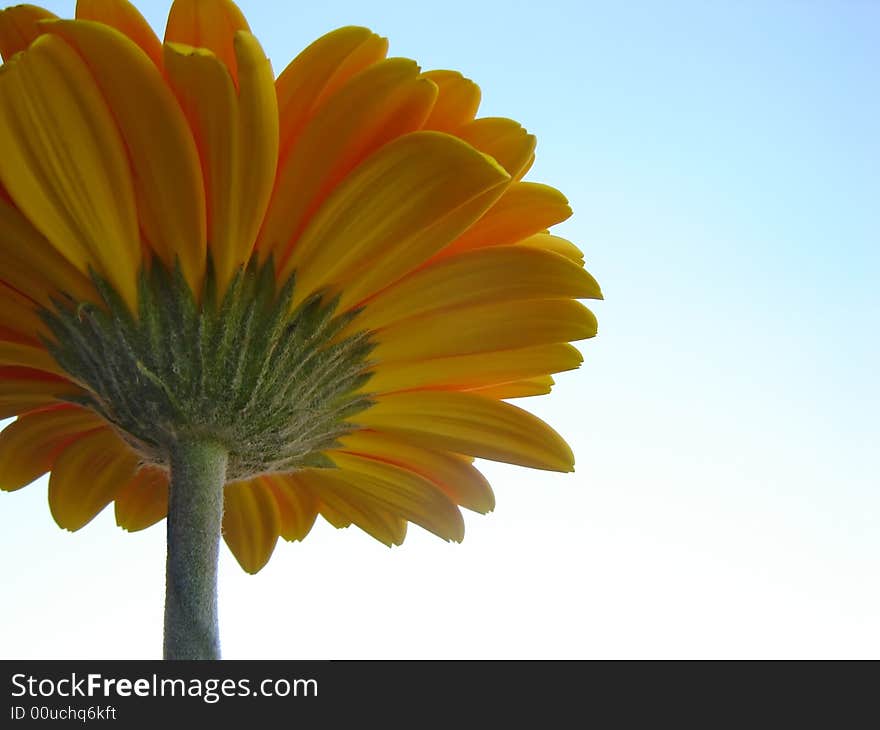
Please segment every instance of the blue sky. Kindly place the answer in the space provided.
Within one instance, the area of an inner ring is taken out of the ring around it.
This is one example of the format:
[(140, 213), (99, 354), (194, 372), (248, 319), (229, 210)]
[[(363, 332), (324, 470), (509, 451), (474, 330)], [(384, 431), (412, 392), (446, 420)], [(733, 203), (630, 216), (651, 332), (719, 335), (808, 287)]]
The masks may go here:
[[(416, 58), (425, 68), (458, 68), (483, 86), (482, 115), (515, 117), (539, 137), (538, 159), (528, 179), (554, 184), (567, 194), (576, 214), (556, 230), (580, 245), (607, 298), (597, 306), (600, 336), (583, 344), (583, 368), (560, 377), (552, 397), (523, 403), (566, 435), (578, 458), (575, 475), (557, 475), (486, 464), (499, 503), (492, 516), (466, 515), (467, 537), (462, 545), (447, 545), (413, 527), (404, 546), (390, 551), (353, 529), (337, 532), (323, 524), (301, 545), (280, 544), (268, 567), (256, 577), (244, 575), (223, 548), (220, 589), (222, 638), (228, 658), (569, 657), (877, 657), (880, 653), (880, 495), (877, 484), (880, 242), (880, 94), (880, 6), (872, 2), (486, 2), (394, 3), (240, 3), (278, 71), (309, 41), (338, 25), (363, 24), (390, 38), (391, 54)], [(0, 655), (8, 657), (152, 657), (160, 655), (164, 556), (164, 527), (129, 536), (115, 528), (109, 509), (75, 536), (58, 530), (47, 512), (45, 479), (19, 492), (0, 496), (0, 546), (7, 598), (0, 607)], [(167, 3), (140, 3), (153, 27), (163, 27)], [(73, 2), (50, 4), (61, 15), (72, 15)]]

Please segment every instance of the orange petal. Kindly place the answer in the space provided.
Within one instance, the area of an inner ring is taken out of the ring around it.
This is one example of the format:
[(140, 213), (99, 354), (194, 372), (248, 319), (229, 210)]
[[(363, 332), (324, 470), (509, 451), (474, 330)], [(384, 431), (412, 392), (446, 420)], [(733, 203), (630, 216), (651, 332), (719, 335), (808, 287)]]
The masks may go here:
[(437, 486), (457, 504), (480, 513), (485, 513), (494, 509), (495, 501), (490, 485), (483, 475), (471, 464), (469, 459), (454, 454), (432, 450), (415, 445), (403, 437), (380, 432), (362, 430), (349, 434), (341, 439), (339, 450), (387, 462), (422, 476)]
[(121, 32), (137, 44), (150, 58), (158, 68), (162, 68), (162, 45), (155, 33), (138, 10), (127, 0), (77, 0), (75, 18), (82, 20), (90, 20), (100, 22), (116, 29)]
[(66, 293), (77, 301), (99, 301), (99, 297), (90, 280), (53, 247), (49, 242), (13, 204), (0, 198), (0, 238), (4, 243), (0, 248), (0, 278), (14, 288), (44, 308), (52, 307), (52, 298)]
[[(330, 524), (337, 529), (345, 529), (351, 526), (354, 522), (348, 517), (345, 509), (341, 510), (334, 506), (332, 497), (327, 500), (319, 500), (318, 505), (319, 514)], [(390, 546), (392, 543), (383, 540), (381, 541)]]
[(272, 190), (278, 153), (278, 115), (271, 67), (255, 37), (240, 31), (234, 40), (239, 62), (239, 89), (237, 94), (227, 70), (211, 51), (168, 43), (165, 47), (165, 64), (169, 80), (188, 119), (198, 145), (208, 198), (208, 238), (217, 281), (218, 295), (222, 295), (238, 268), (249, 259)]
[(206, 194), (207, 237), (217, 275), (219, 292), (224, 291), (238, 263), (235, 251), (238, 240), (240, 147), (241, 141), (237, 95), (227, 69), (210, 51), (173, 43), (166, 43), (164, 49), (164, 62), (168, 80), (187, 118), (199, 151)]
[(455, 133), (464, 125), (472, 121), (480, 104), (481, 94), (479, 86), (456, 71), (444, 70), (433, 70), (422, 74), (438, 86), (438, 99), (425, 123), (423, 128)]
[(333, 31), (315, 41), (298, 55), (284, 70), (277, 79), (276, 84), (280, 123), (280, 151), (283, 159), (304, 125), (324, 103), (354, 75), (382, 59), (387, 51), (388, 42), (365, 28), (349, 26)]
[(389, 510), (381, 507), (351, 488), (349, 480), (341, 476), (339, 470), (321, 469), (323, 470), (305, 470), (298, 475), (318, 497), (320, 513), (330, 524), (339, 529), (354, 524), (373, 538), (390, 547), (402, 544), (406, 536), (407, 526), (406, 520)]
[(433, 391), (415, 391), (377, 397), (376, 404), (356, 417), (357, 425), (402, 436), (423, 447), (448, 450), (463, 454), (535, 468), (567, 472), (573, 470), (573, 455), (570, 448), (560, 436), (544, 422), (531, 414), (507, 403), (491, 400), (472, 393)]
[(9, 61), (13, 55), (26, 49), (44, 30), (39, 24), (41, 20), (54, 19), (58, 16), (42, 8), (33, 5), (23, 4), (0, 10), (0, 54), (5, 61)]
[(141, 232), (169, 269), (178, 261), (193, 291), (200, 292), (206, 264), (206, 222), (204, 189), (198, 153), (185, 117), (172, 92), (156, 67), (131, 40), (117, 31), (104, 25), (87, 21), (60, 21), (50, 25), (50, 31), (69, 42), (86, 61), (107, 103), (113, 111), (127, 149), (135, 186)]
[(117, 525), (130, 532), (138, 531), (150, 527), (167, 516), (169, 480), (167, 472), (155, 467), (142, 467), (128, 483), (121, 487), (115, 497), (115, 514)]
[[(114, 104), (112, 113), (82, 58), (66, 43), (52, 34), (41, 35), (27, 50), (5, 65), (0, 76), (0, 156), (4, 161), (0, 171), (3, 184), (18, 207), (60, 253), (85, 274), (92, 268), (110, 281), (132, 310), (136, 310), (136, 278), (141, 256), (138, 220), (130, 168), (113, 114), (120, 112)], [(50, 33), (67, 21), (54, 21), (46, 25)], [(97, 24), (93, 25), (110, 33), (117, 33)]]
[(0, 489), (11, 491), (21, 488), (51, 469), (58, 455), (70, 444), (90, 431), (106, 428), (106, 424), (91, 411), (77, 407), (65, 405), (21, 416), (0, 433)]
[(419, 388), (452, 390), (466, 390), (576, 369), (582, 363), (582, 356), (573, 346), (563, 343), (555, 343), (522, 348), (397, 363), (382, 363), (361, 390), (368, 393), (385, 393)]
[(66, 377), (66, 373), (40, 343), (36, 344), (9, 339), (0, 332), (0, 365), (19, 366), (33, 369), (48, 373), (52, 373), (62, 377)]
[(506, 169), (514, 180), (520, 179), (526, 172), (534, 155), (536, 138), (530, 134), (517, 122), (511, 119), (490, 117), (475, 120), (456, 130), (456, 135), (467, 141), (482, 152), (491, 156)]
[(276, 184), (260, 237), (259, 249), (265, 253), (274, 252), (279, 263), (284, 264), (291, 247), (311, 217), (328, 195), (361, 161), (388, 142), (421, 126), (436, 98), (437, 90), (433, 83), (419, 76), (416, 63), (406, 59), (388, 59), (372, 66), (351, 79), (339, 93), (331, 97), (305, 127), (295, 146), (279, 166)]
[(376, 333), (377, 345), (371, 356), (378, 363), (402, 362), (513, 349), (556, 343), (570, 342), (595, 336), (597, 329), (596, 318), (590, 310), (575, 300), (518, 300), (510, 302), (492, 302), (439, 311), (399, 322)]
[(512, 183), (494, 206), (478, 221), (440, 254), (444, 256), (472, 248), (512, 244), (541, 231), (568, 218), (572, 214), (567, 199), (558, 190), (542, 184), (527, 182)]
[(210, 51), (171, 43), (165, 45), (165, 63), (169, 81), (188, 119), (198, 145), (207, 195), (208, 232), (218, 291), (221, 296), (237, 269), (249, 259), (274, 181), (278, 147), (278, 117), (271, 66), (253, 36), (240, 31), (234, 38), (240, 73), (238, 94), (226, 69)]
[(234, 47), (234, 37), (237, 30), (250, 31), (247, 21), (238, 7), (229, 0), (175, 0), (170, 9), (165, 32), (165, 42), (171, 42), (209, 49), (226, 65), (235, 84), (238, 79), (238, 67)]
[(236, 34), (234, 46), (239, 70), (239, 128), (241, 133), (239, 176), (239, 242), (237, 248), (237, 259), (243, 263), (251, 254), (257, 235), (265, 216), (275, 181), (279, 147), (279, 116), (272, 67), (256, 39), (248, 33), (240, 32)]
[(583, 253), (579, 248), (569, 241), (560, 237), (544, 233), (539, 233), (518, 241), (516, 245), (528, 248), (533, 248), (552, 252), (561, 255), (581, 265), (585, 262)]
[(113, 500), (119, 490), (129, 483), (137, 467), (138, 457), (109, 427), (89, 433), (68, 445), (54, 462), (49, 482), (49, 502), (51, 513), (60, 527), (73, 531), (78, 530), (90, 521)]
[(5, 284), (0, 283), (0, 330), (10, 333), (15, 333), (15, 339), (32, 344), (39, 344), (41, 337), (49, 336), (50, 332), (48, 328), (37, 313), (37, 305), (32, 300)]
[(554, 384), (554, 379), (548, 375), (514, 382), (500, 384), (472, 390), (470, 391), (483, 397), (501, 400), (546, 395), (550, 393)]
[(254, 574), (264, 567), (274, 550), (280, 530), (280, 518), (279, 509), (272, 491), (259, 478), (226, 485), (224, 492), (223, 537), (238, 562), (246, 572)]
[(428, 312), (474, 304), (530, 299), (575, 298), (601, 298), (601, 291), (595, 279), (580, 266), (568, 259), (551, 252), (524, 246), (504, 246), (470, 250), (440, 259), (432, 265), (421, 268), (386, 289), (371, 300), (353, 324), (356, 328), (377, 329), (400, 320)]
[(276, 474), (264, 475), (260, 478), (264, 485), (270, 490), (274, 497), (279, 510), (279, 532), (281, 537), (289, 541), (301, 541), (308, 535), (316, 519), (318, 510), (317, 500), (310, 490), (301, 482), (295, 474)]
[(281, 272), (282, 279), (297, 271), (296, 299), (301, 300), (320, 287), (341, 288), (341, 307), (350, 306), (407, 273), (445, 245), (469, 225), (492, 203), (492, 196), (500, 193), (509, 177), (496, 163), (453, 136), (431, 131), (419, 131), (404, 136), (386, 145), (355, 170), (332, 194), (314, 217)]
[(34, 409), (56, 404), (60, 400), (86, 395), (84, 390), (69, 380), (49, 373), (23, 367), (9, 366), (0, 366), (0, 418), (8, 418)]
[(337, 479), (346, 483), (350, 492), (366, 502), (417, 524), (444, 539), (459, 542), (464, 538), (464, 523), (460, 512), (448, 496), (433, 483), (416, 473), (387, 462), (349, 453), (334, 451), (327, 454), (340, 469), (333, 473)]

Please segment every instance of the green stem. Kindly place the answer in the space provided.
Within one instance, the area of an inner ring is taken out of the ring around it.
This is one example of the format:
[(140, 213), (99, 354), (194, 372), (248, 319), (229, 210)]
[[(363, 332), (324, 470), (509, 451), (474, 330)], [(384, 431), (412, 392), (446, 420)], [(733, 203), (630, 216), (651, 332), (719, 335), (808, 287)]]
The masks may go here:
[(168, 507), (164, 659), (220, 659), (217, 601), (217, 567), (223, 508), (223, 488), (226, 480), (227, 452), (219, 444), (194, 440), (176, 444), (170, 454), (171, 476)]

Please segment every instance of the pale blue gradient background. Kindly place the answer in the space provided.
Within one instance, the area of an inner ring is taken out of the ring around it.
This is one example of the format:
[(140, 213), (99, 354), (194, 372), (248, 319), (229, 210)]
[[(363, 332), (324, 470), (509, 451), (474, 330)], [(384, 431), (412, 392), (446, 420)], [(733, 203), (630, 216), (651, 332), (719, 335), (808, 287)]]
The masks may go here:
[[(880, 188), (879, 3), (838, 0), (789, 2), (472, 2), (242, 2), (242, 6), (278, 71), (309, 41), (340, 24), (366, 24), (391, 39), (391, 54), (417, 58), (425, 68), (457, 68), (484, 87), (482, 114), (513, 116), (539, 136), (538, 160), (528, 178), (556, 185), (568, 195), (576, 215), (557, 230), (580, 245), (607, 296), (598, 306), (600, 336), (583, 344), (583, 369), (561, 377), (552, 397), (522, 402), (555, 425), (575, 449), (578, 473), (565, 476), (486, 464), (499, 501), (492, 516), (466, 515), (468, 536), (462, 545), (448, 545), (413, 527), (405, 546), (390, 551), (354, 529), (338, 532), (320, 523), (304, 544), (280, 544), (268, 567), (256, 577), (246, 576), (223, 547), (220, 593), (224, 653), (227, 658), (644, 657), (878, 657), (880, 521), (877, 468)], [(7, 657), (157, 657), (161, 652), (165, 525), (131, 536), (116, 529), (110, 509), (75, 536), (57, 529), (47, 512), (45, 479), (24, 490), (0, 496), (0, 550), (4, 588), (0, 611), (0, 655)], [(142, 4), (153, 27), (163, 27), (166, 3)], [(52, 4), (52, 9), (70, 16), (73, 3)]]

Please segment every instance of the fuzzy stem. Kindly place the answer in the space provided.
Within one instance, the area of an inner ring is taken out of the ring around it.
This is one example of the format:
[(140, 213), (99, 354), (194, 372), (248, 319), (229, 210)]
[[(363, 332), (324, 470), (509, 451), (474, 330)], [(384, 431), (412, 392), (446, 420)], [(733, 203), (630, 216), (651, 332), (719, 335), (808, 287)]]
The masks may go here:
[(216, 443), (194, 440), (175, 444), (170, 453), (171, 478), (168, 507), (164, 659), (220, 659), (220, 652), (217, 601), (217, 567), (228, 454), (225, 449)]

